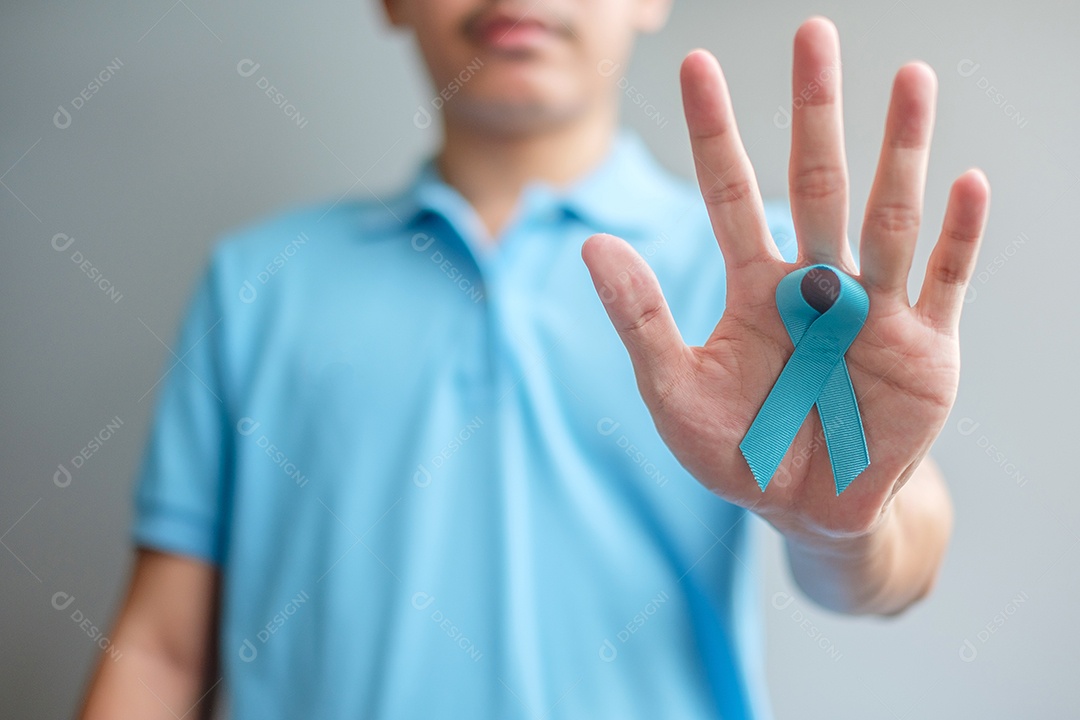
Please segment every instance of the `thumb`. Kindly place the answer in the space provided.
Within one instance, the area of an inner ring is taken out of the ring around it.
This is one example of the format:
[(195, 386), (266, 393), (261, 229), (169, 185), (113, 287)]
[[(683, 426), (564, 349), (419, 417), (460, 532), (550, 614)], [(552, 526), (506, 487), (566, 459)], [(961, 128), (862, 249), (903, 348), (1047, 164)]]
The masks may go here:
[(666, 398), (683, 377), (688, 365), (689, 349), (684, 342), (672, 316), (655, 274), (642, 257), (625, 241), (612, 235), (596, 234), (586, 239), (581, 252), (598, 294), (632, 361), (639, 388), (648, 405)]

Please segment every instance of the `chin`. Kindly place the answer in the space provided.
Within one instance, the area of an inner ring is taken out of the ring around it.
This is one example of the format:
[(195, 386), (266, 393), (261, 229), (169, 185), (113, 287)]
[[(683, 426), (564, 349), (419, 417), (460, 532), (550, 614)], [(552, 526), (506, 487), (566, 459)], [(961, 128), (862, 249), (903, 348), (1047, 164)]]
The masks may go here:
[(554, 102), (539, 98), (528, 99), (503, 97), (496, 99), (473, 99), (461, 103), (455, 108), (447, 107), (446, 111), (455, 121), (490, 134), (511, 139), (553, 131), (581, 116), (587, 110), (587, 103)]
[(493, 72), (472, 85), (463, 87), (458, 97), (446, 104), (445, 111), (455, 119), (500, 135), (530, 134), (551, 129), (579, 117), (588, 109), (590, 100), (586, 93), (578, 90), (580, 83), (566, 73), (537, 68), (498, 68), (499, 72)]

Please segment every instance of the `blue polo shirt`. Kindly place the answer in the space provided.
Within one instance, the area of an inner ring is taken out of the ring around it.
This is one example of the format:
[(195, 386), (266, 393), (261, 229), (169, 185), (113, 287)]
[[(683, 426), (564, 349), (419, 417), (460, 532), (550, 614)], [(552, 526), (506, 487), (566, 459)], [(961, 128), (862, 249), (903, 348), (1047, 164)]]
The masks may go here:
[[(710, 493), (683, 469), (660, 439), (636, 388), (631, 364), (599, 301), (579, 252), (584, 239), (598, 230), (618, 234), (634, 245), (656, 271), (686, 342), (703, 344), (724, 310), (725, 283), (722, 259), (695, 186), (664, 171), (634, 134), (623, 130), (600, 165), (567, 189), (531, 183), (499, 241), (491, 244), (473, 208), (426, 162), (403, 193), (380, 200), (347, 200), (294, 209), (219, 239), (194, 290), (164, 377), (137, 483), (133, 537), (135, 544), (202, 559), (223, 571), (220, 652), (226, 701), (234, 718), (769, 718), (752, 524), (761, 521)], [(787, 258), (796, 252), (787, 204), (768, 203), (769, 226)]]

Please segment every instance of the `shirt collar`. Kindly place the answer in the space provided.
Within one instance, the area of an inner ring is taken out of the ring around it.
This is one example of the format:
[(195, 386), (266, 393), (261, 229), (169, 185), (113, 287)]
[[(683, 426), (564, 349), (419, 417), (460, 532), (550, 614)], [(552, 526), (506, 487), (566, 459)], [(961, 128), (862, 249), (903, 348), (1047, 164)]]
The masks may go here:
[[(656, 217), (656, 204), (671, 196), (671, 190), (679, 181), (657, 162), (638, 134), (633, 130), (622, 128), (616, 132), (608, 152), (599, 165), (565, 188), (557, 188), (543, 181), (532, 181), (524, 188), (520, 202), (526, 205), (541, 198), (548, 199), (565, 212), (599, 231), (623, 234), (639, 230)], [(407, 225), (413, 225), (428, 215), (437, 214), (472, 232), (480, 232), (479, 219), (464, 197), (442, 179), (432, 154), (421, 164), (411, 183), (399, 198), (395, 215)]]

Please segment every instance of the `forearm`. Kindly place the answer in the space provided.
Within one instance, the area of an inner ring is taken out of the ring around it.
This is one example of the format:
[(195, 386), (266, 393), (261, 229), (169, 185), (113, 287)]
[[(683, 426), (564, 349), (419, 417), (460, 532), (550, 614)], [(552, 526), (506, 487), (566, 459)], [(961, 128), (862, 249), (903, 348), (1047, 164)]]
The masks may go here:
[(855, 539), (807, 542), (785, 537), (789, 564), (796, 582), (806, 595), (822, 606), (841, 613), (892, 615), (899, 613), (927, 595), (935, 582), (951, 532), (952, 522), (952, 505), (943, 479), (934, 462), (927, 457), (893, 499), (881, 524), (868, 535)]
[(215, 601), (219, 578), (216, 568), (199, 560), (142, 548), (137, 551), (135, 565), (126, 599), (111, 633), (116, 651), (100, 655), (80, 716), (83, 720), (164, 719), (208, 717), (212, 707), (213, 691), (218, 682), (216, 640), (218, 615)]
[(204, 717), (204, 709), (210, 705), (209, 696), (200, 702), (201, 697), (207, 692), (202, 672), (195, 672), (170, 661), (159, 653), (141, 649), (136, 646), (123, 647), (118, 640), (117, 648), (120, 652), (118, 659), (102, 654), (80, 715), (81, 720), (122, 720), (126, 718), (145, 720), (173, 720), (177, 717), (197, 718)]

